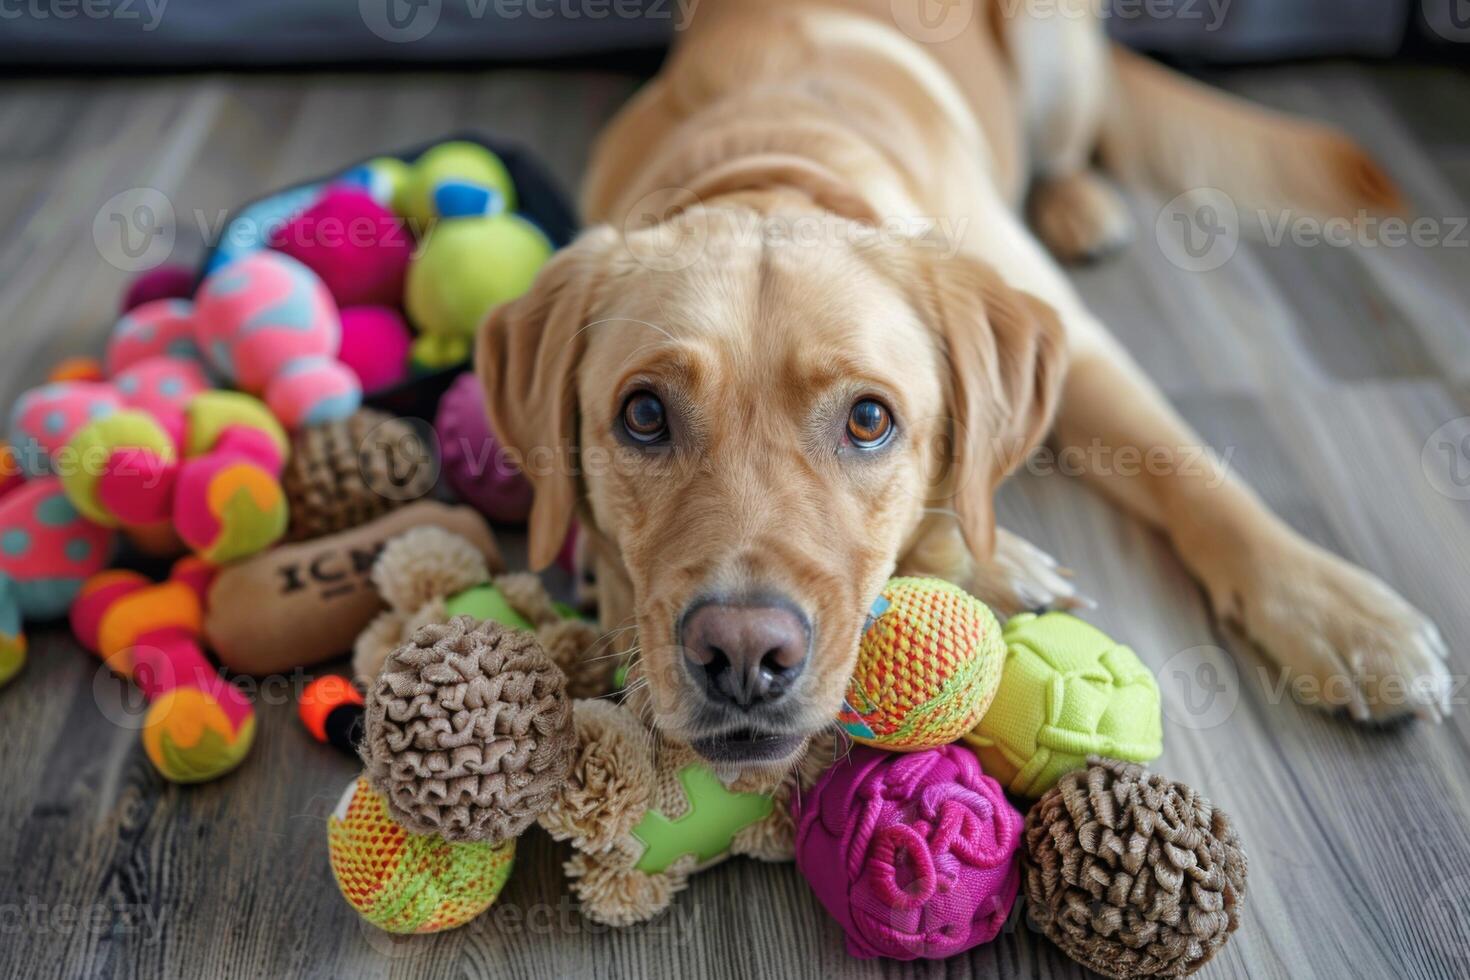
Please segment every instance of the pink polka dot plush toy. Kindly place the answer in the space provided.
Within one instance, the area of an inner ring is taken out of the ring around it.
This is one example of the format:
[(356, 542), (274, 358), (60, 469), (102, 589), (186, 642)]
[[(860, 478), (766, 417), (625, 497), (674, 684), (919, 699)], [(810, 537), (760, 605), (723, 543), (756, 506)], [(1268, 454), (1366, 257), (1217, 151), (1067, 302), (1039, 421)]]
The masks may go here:
[(19, 672), (25, 660), (26, 643), (22, 628), (24, 621), (53, 619), (65, 614), (87, 579), (108, 566), (114, 550), (114, 532), (86, 520), (67, 498), (58, 477), (46, 476), (27, 481), (0, 499), (0, 685)]

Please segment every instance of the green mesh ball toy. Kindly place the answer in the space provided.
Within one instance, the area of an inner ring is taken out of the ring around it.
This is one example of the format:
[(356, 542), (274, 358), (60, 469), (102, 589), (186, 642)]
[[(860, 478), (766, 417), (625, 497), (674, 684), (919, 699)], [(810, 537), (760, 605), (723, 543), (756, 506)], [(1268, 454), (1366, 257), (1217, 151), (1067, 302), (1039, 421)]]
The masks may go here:
[(330, 864), (342, 895), (366, 920), (385, 931), (402, 934), (431, 933), (462, 926), (493, 904), (510, 875), (515, 851), (514, 838), (498, 845), (480, 842), (450, 842), (437, 835), (415, 835), (393, 820), (381, 795), (362, 777), (350, 785), (328, 822), (328, 847)]
[(1063, 612), (1038, 615), (1027, 613), (1010, 618), (1003, 632), (1007, 653), (999, 688), (986, 714), (964, 739), (978, 754), (984, 771), (1018, 796), (1039, 797), (1068, 772), (1085, 768), (1090, 755), (1141, 763), (1156, 759), (1162, 752), (1161, 696), (1154, 676), (1131, 649), (1116, 642), (1092, 625)]

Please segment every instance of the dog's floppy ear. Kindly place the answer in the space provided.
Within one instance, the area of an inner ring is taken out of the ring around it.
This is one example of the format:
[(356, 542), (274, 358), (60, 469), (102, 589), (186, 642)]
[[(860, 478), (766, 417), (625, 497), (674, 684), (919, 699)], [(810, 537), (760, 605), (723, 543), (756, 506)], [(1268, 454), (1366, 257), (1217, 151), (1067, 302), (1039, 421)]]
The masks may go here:
[(543, 569), (556, 560), (576, 511), (579, 490), (577, 369), (585, 347), (584, 329), (597, 291), (605, 276), (604, 262), (615, 234), (609, 228), (590, 230), (547, 262), (528, 293), (493, 310), (479, 332), (475, 367), (485, 391), (487, 408), (495, 431), (504, 446), (516, 454), (535, 491), (529, 525), (529, 558), (532, 569)]
[(903, 249), (901, 285), (936, 335), (947, 364), (950, 440), (940, 459), (941, 492), (950, 498), (970, 551), (979, 556), (989, 556), (994, 542), (993, 494), (1000, 481), (1022, 463), (1048, 433), (1067, 367), (1064, 330), (1054, 310), (1038, 298), (1009, 286), (986, 264), (963, 256), (945, 257), (919, 243)]

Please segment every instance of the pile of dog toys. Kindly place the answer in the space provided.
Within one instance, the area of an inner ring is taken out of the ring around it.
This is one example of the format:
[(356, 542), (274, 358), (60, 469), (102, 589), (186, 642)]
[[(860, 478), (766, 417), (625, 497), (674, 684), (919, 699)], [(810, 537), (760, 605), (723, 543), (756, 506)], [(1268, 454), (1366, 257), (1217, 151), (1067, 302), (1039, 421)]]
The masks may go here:
[(584, 915), (618, 927), (646, 921), (664, 910), (693, 874), (733, 855), (795, 861), (858, 957), (943, 958), (995, 939), (1024, 891), (1031, 923), (1081, 963), (1112, 977), (1184, 976), (1208, 961), (1237, 927), (1245, 896), (1245, 859), (1228, 817), (1193, 791), (1140, 768), (1163, 750), (1159, 694), (1153, 676), (1131, 651), (1070, 614), (1017, 615), (1002, 628), (985, 605), (951, 584), (931, 579), (892, 579), (872, 607), (842, 712), (788, 774), (746, 773), (725, 782), (691, 750), (644, 723), (635, 695), (609, 700), (622, 684), (635, 691), (638, 666), (613, 670), (592, 629), (549, 598), (536, 577), (494, 572), (477, 546), (439, 528), (421, 528), (388, 543), (371, 575), (389, 607), (358, 637), (353, 664), (360, 688), (325, 677), (302, 716), (318, 737), (359, 753), (366, 765), (327, 822), (330, 861), (343, 896), (371, 923), (395, 933), (433, 932), (466, 924), (490, 906), (507, 880), (517, 838), (534, 823), (573, 849), (564, 869)]
[[(369, 561), (353, 548), (427, 521), (463, 528), (466, 516), (435, 502), (420, 502), (391, 524), (387, 512), (430, 493), (436, 480), (432, 451), (411, 425), (362, 408), (363, 395), (466, 359), (475, 327), (493, 306), (525, 290), (553, 247), (533, 223), (516, 212), (516, 188), (502, 160), (478, 143), (455, 141), (433, 146), (413, 160), (381, 158), (246, 207), (229, 222), (201, 275), (169, 266), (147, 272), (129, 288), (100, 358), (71, 357), (13, 405), (0, 460), (0, 684), (21, 671), (26, 655), (24, 623), (70, 616), (78, 637), (113, 669), (139, 684), (152, 703), (141, 733), (151, 761), (169, 779), (190, 783), (219, 777), (246, 757), (255, 729), (250, 705), (218, 678), (202, 651), (201, 640), (235, 669), (256, 671), (260, 649), (272, 639), (259, 623), (324, 602), (375, 612), (377, 600), (362, 584)], [(297, 603), (274, 601), (282, 587), (270, 574), (300, 575), (326, 567), (314, 559), (295, 566), (287, 544), (328, 534), (347, 536), (318, 546), (362, 567), (334, 590), (319, 582), (282, 590)], [(350, 620), (333, 636), (295, 621), (278, 657), (321, 659), (349, 648), (357, 628)], [(116, 559), (184, 557), (162, 585), (110, 570)], [(262, 604), (246, 608), (236, 587), (243, 581)]]
[[(571, 849), (564, 870), (585, 916), (618, 927), (646, 921), (666, 909), (693, 874), (734, 855), (795, 863), (857, 957), (946, 958), (995, 939), (1024, 907), (1029, 923), (1083, 965), (1111, 977), (1188, 976), (1211, 958), (1238, 926), (1246, 892), (1246, 859), (1228, 817), (1193, 790), (1142, 769), (1163, 751), (1156, 680), (1131, 650), (1067, 613), (1021, 614), (1002, 624), (982, 602), (941, 580), (893, 578), (873, 602), (841, 711), (789, 772), (718, 775), (688, 746), (649, 726), (639, 663), (608, 657), (599, 631), (527, 573), (507, 572), (489, 524), (525, 521), (531, 486), (502, 458), (475, 377), (460, 376), (439, 399), (433, 433), (362, 404), (368, 395), (467, 360), (475, 330), (491, 308), (525, 291), (553, 246), (517, 209), (517, 190), (503, 162), (480, 144), (450, 141), (409, 160), (381, 158), (245, 207), (228, 225), (202, 273), (157, 269), (132, 285), (102, 357), (70, 359), (13, 407), (0, 470), (0, 684), (22, 669), (25, 621), (68, 617), (80, 643), (138, 686), (150, 704), (140, 737), (147, 756), (166, 779), (203, 783), (246, 759), (257, 727), (252, 705), (213, 665), (251, 676), (293, 671), (352, 653), (353, 678), (324, 675), (300, 699), (306, 729), (365, 762), (327, 822), (327, 854), (341, 894), (370, 923), (396, 933), (430, 933), (467, 924), (496, 901), (511, 874), (518, 839), (535, 824)], [(130, 569), (141, 558), (173, 562), (161, 583)], [(575, 529), (561, 559), (573, 565)]]

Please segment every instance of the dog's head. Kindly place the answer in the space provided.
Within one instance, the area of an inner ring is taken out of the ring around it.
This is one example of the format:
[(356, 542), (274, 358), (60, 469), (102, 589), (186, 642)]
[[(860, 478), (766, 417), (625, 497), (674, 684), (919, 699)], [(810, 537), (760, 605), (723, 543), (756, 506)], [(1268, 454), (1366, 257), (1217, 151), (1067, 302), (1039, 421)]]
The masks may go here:
[(972, 551), (988, 555), (993, 537), (992, 489), (1044, 433), (1058, 389), (1063, 343), (1051, 309), (1007, 287), (985, 266), (921, 242), (893, 241), (828, 215), (805, 237), (771, 225), (795, 220), (737, 207), (695, 207), (635, 235), (595, 228), (550, 261), (529, 294), (496, 310), (482, 330), (477, 357), (496, 431), (518, 454), (536, 489), (529, 530), (532, 564), (542, 568), (554, 558), (575, 515), (626, 571), (656, 723), (713, 761), (750, 766), (784, 763), (839, 710), (867, 610), (928, 512), (954, 511)]

